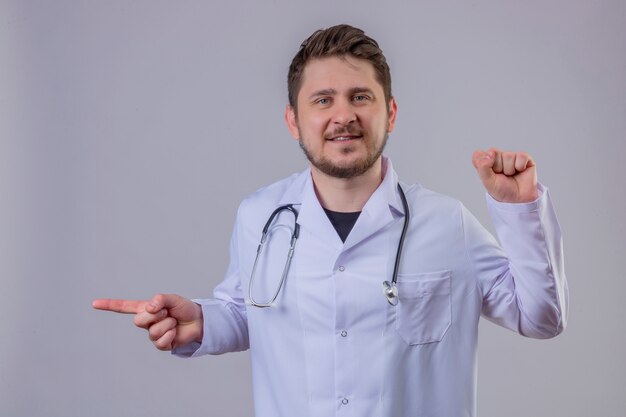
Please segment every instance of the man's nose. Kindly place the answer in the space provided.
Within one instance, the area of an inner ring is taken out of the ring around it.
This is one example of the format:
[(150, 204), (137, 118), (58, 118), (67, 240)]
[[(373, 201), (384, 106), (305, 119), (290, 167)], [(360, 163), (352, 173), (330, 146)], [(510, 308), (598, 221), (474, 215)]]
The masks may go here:
[(351, 103), (346, 100), (341, 100), (336, 102), (333, 115), (333, 120), (332, 120), (335, 124), (346, 125), (356, 120), (357, 118), (355, 110)]

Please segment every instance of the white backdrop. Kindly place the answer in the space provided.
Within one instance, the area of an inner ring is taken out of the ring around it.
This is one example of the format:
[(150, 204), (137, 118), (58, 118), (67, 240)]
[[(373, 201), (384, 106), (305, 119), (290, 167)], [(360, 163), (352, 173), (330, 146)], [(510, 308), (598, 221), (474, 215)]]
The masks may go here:
[(622, 1), (372, 1), (356, 0), (301, 2), (288, 0), (219, 2), (203, 1), (0, 1), (0, 416), (249, 416), (253, 414), (248, 353), (183, 361), (153, 349), (145, 334), (132, 326), (132, 318), (93, 311), (89, 304), (94, 297), (146, 298), (157, 292), (174, 292), (191, 297), (207, 297), (226, 269), (228, 241), (237, 203), (252, 190), (305, 167), (306, 161), (283, 125), (287, 68), (301, 41), (317, 28), (345, 22), (361, 27), (379, 41), (390, 62), (400, 118), (387, 150), (403, 181), (420, 183), (460, 199), (489, 227), (483, 191), (469, 160), (473, 149), (493, 146), (530, 151), (538, 162), (540, 180), (551, 189), (563, 230), (571, 298), (570, 326), (561, 337), (547, 341), (528, 340), (483, 321), (480, 328), (478, 409), (481, 417), (521, 416), (622, 417), (626, 414), (626, 388), (624, 275), (626, 192), (623, 170), (626, 147), (626, 3)]

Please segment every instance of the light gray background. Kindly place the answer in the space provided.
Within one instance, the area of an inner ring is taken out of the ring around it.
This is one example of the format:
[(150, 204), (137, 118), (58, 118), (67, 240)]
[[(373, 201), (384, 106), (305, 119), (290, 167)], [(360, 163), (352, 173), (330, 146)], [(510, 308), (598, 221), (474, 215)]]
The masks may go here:
[(252, 416), (248, 353), (183, 361), (153, 349), (143, 332), (133, 327), (131, 317), (93, 311), (89, 304), (94, 297), (146, 298), (157, 292), (175, 292), (187, 296), (209, 296), (227, 266), (227, 245), (236, 207), (242, 198), (259, 187), (305, 167), (305, 159), (283, 125), (287, 67), (300, 42), (315, 29), (346, 21), (361, 27), (380, 42), (391, 65), (400, 118), (387, 151), (402, 178), (459, 198), (489, 227), (483, 192), (469, 160), (473, 149), (493, 146), (530, 151), (538, 161), (540, 180), (550, 187), (564, 233), (571, 304), (569, 328), (560, 338), (547, 341), (528, 340), (484, 321), (480, 328), (478, 409), (480, 417), (583, 416), (623, 417), (626, 412), (625, 314), (623, 265), (626, 252), (624, 157), (626, 150), (626, 10), (625, 1), (474, 1), (392, 2), (355, 0), (302, 2), (290, 1), (14, 1), (0, 0), (0, 410), (1, 416)]

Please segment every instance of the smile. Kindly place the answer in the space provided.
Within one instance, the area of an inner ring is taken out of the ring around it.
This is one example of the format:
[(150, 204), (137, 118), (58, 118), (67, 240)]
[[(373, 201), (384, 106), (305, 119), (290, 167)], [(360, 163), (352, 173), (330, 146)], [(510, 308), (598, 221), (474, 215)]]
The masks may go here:
[(330, 141), (340, 142), (354, 140), (360, 139), (363, 137), (361, 136), (340, 136), (332, 138), (326, 139)]

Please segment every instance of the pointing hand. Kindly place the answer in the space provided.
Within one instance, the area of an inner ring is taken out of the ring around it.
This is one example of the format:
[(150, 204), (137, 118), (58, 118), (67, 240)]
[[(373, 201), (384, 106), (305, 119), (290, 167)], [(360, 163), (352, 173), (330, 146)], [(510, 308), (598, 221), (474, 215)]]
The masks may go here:
[(135, 300), (99, 299), (93, 301), (92, 306), (96, 309), (110, 311), (125, 314), (135, 314), (134, 321), (135, 325), (148, 331), (150, 339), (159, 350), (170, 350), (176, 347), (190, 343), (194, 341), (201, 342), (203, 334), (203, 319), (201, 307), (190, 300), (174, 294), (157, 294), (149, 301)]

